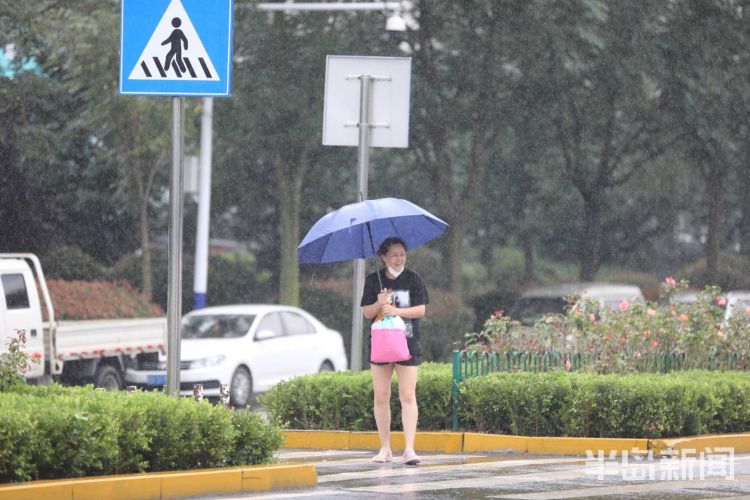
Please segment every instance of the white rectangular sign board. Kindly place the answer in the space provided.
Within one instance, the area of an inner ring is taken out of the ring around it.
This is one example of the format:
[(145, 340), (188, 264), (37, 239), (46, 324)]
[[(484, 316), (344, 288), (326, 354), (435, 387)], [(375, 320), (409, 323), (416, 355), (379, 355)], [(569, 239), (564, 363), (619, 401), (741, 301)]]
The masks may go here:
[(323, 131), (322, 145), (357, 146), (359, 142), (360, 85), (362, 75), (371, 76), (370, 98), (370, 121), (371, 127), (370, 146), (375, 147), (406, 148), (408, 144), (410, 96), (411, 58), (400, 57), (328, 56), (326, 62), (326, 72)]

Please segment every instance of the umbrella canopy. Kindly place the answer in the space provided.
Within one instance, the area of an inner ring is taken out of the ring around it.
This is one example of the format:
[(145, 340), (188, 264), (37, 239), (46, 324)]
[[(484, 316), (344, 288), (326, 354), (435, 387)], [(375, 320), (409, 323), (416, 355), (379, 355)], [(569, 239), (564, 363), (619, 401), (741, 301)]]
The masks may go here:
[(447, 228), (448, 224), (416, 205), (406, 200), (393, 198), (382, 198), (350, 204), (327, 214), (315, 223), (298, 246), (299, 263), (328, 263), (375, 256), (379, 246), (386, 238), (395, 236), (401, 238), (410, 250), (424, 244), (443, 234)]

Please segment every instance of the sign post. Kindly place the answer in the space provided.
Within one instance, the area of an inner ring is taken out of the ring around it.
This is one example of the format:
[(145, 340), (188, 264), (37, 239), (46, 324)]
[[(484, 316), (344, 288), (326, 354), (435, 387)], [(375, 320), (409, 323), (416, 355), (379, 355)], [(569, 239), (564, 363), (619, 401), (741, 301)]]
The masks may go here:
[(119, 92), (123, 95), (172, 96), (172, 166), (170, 176), (170, 202), (168, 257), (168, 319), (166, 393), (171, 396), (179, 396), (181, 307), (182, 301), (182, 232), (184, 116), (184, 96), (229, 96), (231, 87), (233, 0), (122, 0)]
[[(364, 201), (368, 197), (369, 146), (408, 148), (408, 134), (411, 66), (411, 58), (399, 57), (379, 57), (333, 56), (328, 55), (326, 63), (326, 81), (324, 107), (323, 145), (358, 146), (357, 201)], [(365, 259), (356, 259), (354, 263), (352, 315), (351, 368), (355, 372), (362, 369), (363, 342), (362, 315), (359, 303), (364, 284)], [(358, 116), (353, 115), (358, 109)]]

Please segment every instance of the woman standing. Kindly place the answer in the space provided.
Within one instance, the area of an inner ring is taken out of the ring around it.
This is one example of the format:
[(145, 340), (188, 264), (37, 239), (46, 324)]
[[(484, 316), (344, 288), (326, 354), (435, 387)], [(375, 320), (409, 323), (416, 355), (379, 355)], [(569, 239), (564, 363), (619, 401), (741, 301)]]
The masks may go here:
[(379, 463), (392, 461), (390, 437), (391, 413), (390, 406), (391, 380), (394, 369), (397, 375), (405, 443), (403, 462), (408, 465), (417, 465), (421, 459), (416, 455), (414, 447), (418, 415), (418, 410), (415, 392), (418, 367), (420, 363), (421, 351), (419, 340), (419, 321), (425, 314), (428, 295), (422, 279), (417, 273), (405, 268), (407, 247), (404, 241), (396, 237), (389, 237), (378, 248), (378, 253), (386, 267), (378, 273), (369, 274), (365, 281), (361, 304), (365, 318), (372, 319), (378, 316), (399, 316), (404, 320), (407, 330), (407, 341), (411, 359), (392, 363), (370, 363), (374, 390), (374, 414), (380, 440), (380, 452), (371, 459)]

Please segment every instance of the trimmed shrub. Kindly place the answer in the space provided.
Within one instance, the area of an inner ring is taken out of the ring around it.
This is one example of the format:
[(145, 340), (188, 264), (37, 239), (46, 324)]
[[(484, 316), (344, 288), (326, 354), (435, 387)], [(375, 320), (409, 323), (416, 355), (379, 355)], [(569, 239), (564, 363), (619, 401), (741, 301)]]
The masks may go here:
[(164, 316), (164, 311), (157, 305), (150, 303), (148, 299), (126, 281), (115, 282), (95, 281), (71, 281), (49, 280), (47, 282), (57, 319), (72, 320), (107, 319), (155, 317)]
[(77, 247), (67, 246), (56, 247), (40, 259), (42, 263), (44, 272), (47, 279), (92, 281), (106, 279), (108, 278), (108, 271), (107, 267), (100, 263), (93, 257)]
[[(278, 384), (257, 399), (268, 410), (271, 418), (293, 429), (330, 429), (360, 431), (375, 429), (375, 421), (372, 413), (373, 401), (373, 389), (370, 371), (325, 373), (300, 377)], [(450, 406), (450, 395), (451, 373), (448, 365), (425, 363), (420, 367), (417, 386), (420, 426), (431, 429), (448, 427), (451, 421)], [(392, 426), (401, 426), (400, 406), (397, 381), (394, 375), (391, 392)]]
[[(701, 434), (750, 431), (750, 373), (696, 371), (667, 374), (632, 374), (624, 375), (559, 372), (505, 372), (467, 379), (459, 385), (459, 420), (464, 431), (535, 436), (560, 436), (656, 438)], [(273, 417), (293, 429), (376, 430), (372, 412), (372, 384), (369, 372), (320, 374), (301, 377), (277, 385), (259, 399)], [(452, 422), (451, 383), (451, 365), (427, 363), (420, 367), (417, 388), (417, 400), (419, 407), (419, 428), (423, 430), (450, 430)], [(401, 424), (396, 380), (394, 376), (391, 404), (393, 429), (399, 428)]]
[(283, 442), (283, 437), (278, 427), (267, 425), (260, 415), (247, 411), (234, 411), (230, 413), (233, 426), (236, 431), (235, 445), (229, 456), (229, 465), (236, 465), (270, 463), (275, 461), (273, 451), (279, 449)]
[(189, 398), (170, 398), (162, 394), (137, 392), (132, 394), (94, 390), (91, 386), (70, 388), (53, 385), (48, 387), (41, 386), (17, 386), (10, 392), (0, 393), (0, 482), (13, 482), (29, 480), (202, 468), (267, 463), (273, 459), (272, 452), (280, 446), (282, 439), (278, 426), (265, 423), (262, 418), (249, 412), (229, 411), (220, 406), (195, 402)]

